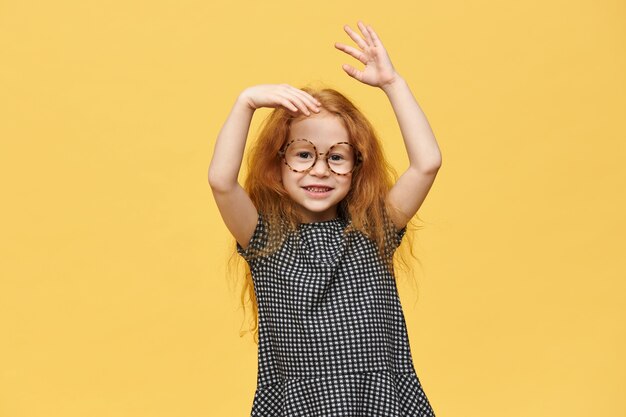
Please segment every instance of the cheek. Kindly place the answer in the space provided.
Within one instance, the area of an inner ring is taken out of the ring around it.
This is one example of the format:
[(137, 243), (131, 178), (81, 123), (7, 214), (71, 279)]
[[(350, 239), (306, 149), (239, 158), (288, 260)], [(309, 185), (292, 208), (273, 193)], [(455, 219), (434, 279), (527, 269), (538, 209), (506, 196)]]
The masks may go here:
[(298, 177), (299, 174), (294, 172), (290, 170), (287, 166), (283, 165), (280, 172), (280, 180), (283, 185), (285, 189), (291, 189), (298, 188), (297, 182), (299, 178)]
[(340, 184), (346, 193), (349, 192), (350, 189), (352, 185), (352, 177), (350, 176), (348, 177), (341, 177)]

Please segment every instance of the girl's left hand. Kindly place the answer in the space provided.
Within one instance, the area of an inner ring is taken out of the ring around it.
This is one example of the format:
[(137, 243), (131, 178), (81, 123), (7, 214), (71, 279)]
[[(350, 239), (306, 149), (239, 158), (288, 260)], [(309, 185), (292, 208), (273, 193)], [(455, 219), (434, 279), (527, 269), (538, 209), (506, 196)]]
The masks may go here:
[(344, 29), (362, 50), (340, 43), (335, 43), (336, 48), (354, 57), (365, 65), (364, 70), (358, 70), (347, 64), (343, 64), (342, 67), (347, 74), (356, 79), (366, 84), (382, 88), (387, 85), (393, 83), (399, 76), (396, 72), (393, 66), (385, 48), (374, 30), (370, 25), (366, 26), (359, 20), (358, 26), (364, 36), (364, 39), (347, 25), (344, 26)]

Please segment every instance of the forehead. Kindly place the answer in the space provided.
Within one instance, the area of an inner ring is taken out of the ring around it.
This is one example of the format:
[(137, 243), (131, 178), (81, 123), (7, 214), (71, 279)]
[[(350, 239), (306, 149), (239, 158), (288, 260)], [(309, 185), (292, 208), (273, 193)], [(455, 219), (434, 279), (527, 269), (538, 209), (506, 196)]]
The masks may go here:
[(289, 140), (304, 138), (309, 140), (319, 147), (323, 148), (328, 147), (337, 142), (342, 141), (350, 142), (349, 138), (349, 134), (342, 121), (339, 117), (331, 114), (323, 112), (319, 114), (312, 114), (311, 116), (298, 119), (291, 124), (289, 136)]

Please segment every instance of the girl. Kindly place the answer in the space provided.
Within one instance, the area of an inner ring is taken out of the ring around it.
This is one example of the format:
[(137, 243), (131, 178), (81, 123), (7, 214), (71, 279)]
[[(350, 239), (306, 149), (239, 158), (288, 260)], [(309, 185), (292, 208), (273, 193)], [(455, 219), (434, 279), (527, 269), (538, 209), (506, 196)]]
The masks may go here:
[[(209, 182), (224, 222), (236, 240), (237, 251), (249, 264), (258, 311), (259, 338), (257, 387), (250, 416), (267, 417), (397, 417), (435, 416), (413, 366), (404, 316), (397, 291), (393, 267), (393, 254), (400, 243), (409, 222), (423, 202), (441, 165), (441, 153), (428, 123), (404, 79), (395, 70), (384, 47), (373, 28), (357, 22), (362, 36), (346, 25), (344, 29), (359, 48), (338, 43), (334, 46), (366, 65), (362, 71), (344, 63), (344, 72), (362, 83), (382, 89), (390, 101), (399, 123), (411, 164), (393, 185), (376, 133), (363, 115), (346, 97), (332, 89), (296, 88), (286, 84), (253, 86), (242, 91), (219, 134), (209, 170)], [(250, 170), (244, 188), (239, 185), (238, 177), (253, 111), (262, 107), (272, 107), (250, 156)]]

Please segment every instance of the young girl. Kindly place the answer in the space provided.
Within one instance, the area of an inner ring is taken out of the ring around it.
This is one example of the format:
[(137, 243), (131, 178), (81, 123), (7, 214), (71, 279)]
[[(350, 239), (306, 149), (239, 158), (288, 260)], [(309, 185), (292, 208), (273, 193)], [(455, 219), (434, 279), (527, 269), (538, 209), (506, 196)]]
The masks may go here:
[[(259, 335), (257, 387), (250, 416), (267, 417), (402, 417), (435, 416), (413, 364), (402, 307), (399, 300), (393, 268), (393, 256), (403, 237), (407, 224), (424, 201), (441, 164), (441, 153), (428, 123), (404, 79), (395, 70), (384, 47), (373, 28), (358, 22), (362, 37), (346, 25), (344, 29), (359, 48), (338, 43), (334, 46), (366, 65), (362, 71), (344, 63), (344, 72), (362, 83), (382, 89), (390, 101), (398, 120), (411, 166), (393, 183), (376, 134), (364, 116), (348, 99), (333, 89), (314, 90), (286, 85), (259, 85), (247, 88), (239, 96), (218, 137), (210, 167), (209, 180), (217, 206), (251, 272), (257, 306)], [(237, 181), (253, 111), (262, 107), (275, 108), (265, 122), (250, 157), (250, 171), (244, 189)]]

